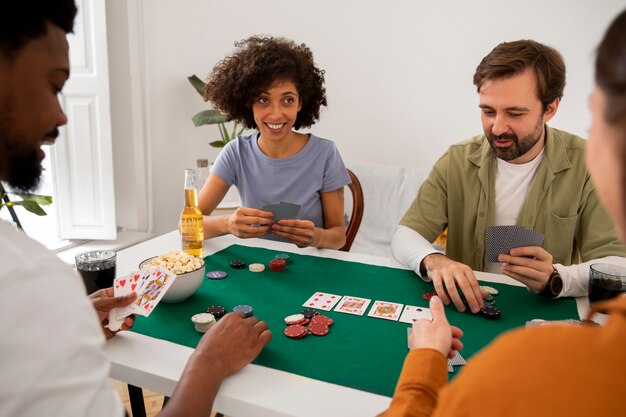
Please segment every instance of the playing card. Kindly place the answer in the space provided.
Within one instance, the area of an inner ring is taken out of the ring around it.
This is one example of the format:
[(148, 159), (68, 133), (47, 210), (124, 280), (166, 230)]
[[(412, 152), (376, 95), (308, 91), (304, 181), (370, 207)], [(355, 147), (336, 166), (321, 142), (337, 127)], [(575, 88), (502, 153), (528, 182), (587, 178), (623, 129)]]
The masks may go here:
[[(454, 355), (452, 359), (448, 359), (448, 372), (450, 373), (454, 372), (454, 370), (453, 366), (459, 366), (464, 365), (467, 363), (466, 361), (457, 350)], [(412, 333), (412, 327), (408, 327), (410, 328), (407, 328), (407, 346), (409, 350), (411, 349), (410, 342), (410, 337)]]
[(351, 314), (358, 315), (363, 315), (367, 309), (371, 300), (357, 297), (349, 296), (344, 296), (341, 300), (337, 306), (334, 311)]
[(322, 292), (315, 292), (302, 306), (315, 309), (320, 309), (326, 311), (330, 311), (337, 303), (341, 298), (341, 296)]
[(374, 303), (367, 316), (378, 318), (395, 321), (399, 318), (403, 305), (401, 304), (377, 300)]
[(419, 307), (415, 306), (405, 305), (405, 306), (399, 319), (400, 322), (411, 323), (416, 320), (423, 319), (432, 320), (432, 316), (429, 309), (424, 307)]
[(285, 202), (281, 202), (277, 204), (269, 204), (262, 207), (261, 210), (272, 212), (274, 214), (273, 221), (277, 222), (284, 219), (297, 219), (298, 214), (300, 210), (301, 206), (297, 204)]
[(131, 276), (133, 282), (138, 283), (143, 278), (142, 285), (138, 285), (138, 296), (137, 300), (128, 306), (119, 309), (114, 316), (114, 320), (119, 320), (132, 314), (142, 315), (148, 317), (177, 276), (170, 271), (159, 266), (132, 273)]
[(504, 226), (488, 226), (486, 230), (485, 237), (486, 250), (485, 254), (487, 262), (498, 262), (498, 255), (503, 254), (509, 254), (511, 249), (519, 247), (534, 246), (541, 246), (543, 243), (544, 235), (536, 231), (517, 225), (506, 225)]
[[(115, 278), (113, 282), (114, 297), (122, 297), (132, 292), (131, 285), (131, 275)], [(107, 326), (110, 330), (114, 331), (118, 331), (121, 327), (126, 316), (118, 318), (120, 308), (113, 308), (109, 313), (108, 322)]]

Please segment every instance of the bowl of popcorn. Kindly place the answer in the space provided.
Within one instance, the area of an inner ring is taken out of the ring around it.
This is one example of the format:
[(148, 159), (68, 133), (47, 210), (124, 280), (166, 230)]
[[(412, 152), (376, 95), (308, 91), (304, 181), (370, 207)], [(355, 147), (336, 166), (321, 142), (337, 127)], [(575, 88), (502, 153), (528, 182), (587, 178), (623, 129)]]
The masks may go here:
[(139, 268), (144, 269), (159, 266), (163, 267), (177, 275), (177, 277), (160, 301), (168, 303), (174, 303), (183, 301), (190, 297), (200, 286), (204, 277), (204, 268), (205, 264), (204, 260), (193, 256), (181, 251), (173, 251), (160, 256), (149, 258), (140, 263)]

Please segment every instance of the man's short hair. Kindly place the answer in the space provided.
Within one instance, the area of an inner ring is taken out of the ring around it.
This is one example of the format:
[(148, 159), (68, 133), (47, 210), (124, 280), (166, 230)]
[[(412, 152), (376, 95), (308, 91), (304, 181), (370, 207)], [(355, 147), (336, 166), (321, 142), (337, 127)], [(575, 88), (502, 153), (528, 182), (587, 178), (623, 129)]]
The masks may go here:
[(510, 77), (518, 74), (531, 67), (536, 74), (537, 84), (537, 93), (545, 111), (549, 105), (557, 98), (562, 98), (565, 85), (565, 64), (560, 53), (555, 49), (532, 40), (519, 40), (511, 42), (505, 42), (498, 45), (480, 62), (473, 77), (473, 82), (479, 93), (482, 86), (487, 80)]
[(52, 23), (68, 33), (72, 32), (77, 9), (74, 0), (7, 0), (0, 2), (0, 51), (6, 58), (10, 59), (29, 41), (44, 35), (47, 31), (46, 22)]

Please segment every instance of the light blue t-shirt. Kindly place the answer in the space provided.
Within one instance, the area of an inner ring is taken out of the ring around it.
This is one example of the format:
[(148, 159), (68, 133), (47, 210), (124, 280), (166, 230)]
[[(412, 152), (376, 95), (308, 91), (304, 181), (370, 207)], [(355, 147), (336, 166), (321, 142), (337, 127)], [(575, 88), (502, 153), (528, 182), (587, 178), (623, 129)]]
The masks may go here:
[(247, 136), (241, 136), (230, 142), (224, 147), (212, 167), (211, 172), (218, 176), (230, 185), (235, 185), (239, 192), (242, 206), (259, 209), (268, 204), (276, 204), (282, 201), (302, 205), (297, 219), (312, 221), (316, 227), (324, 228), (323, 214), (320, 193), (336, 190), (350, 184), (350, 179), (341, 157), (334, 143), (311, 134), (305, 146), (296, 154), (288, 158), (278, 159), (272, 158), (264, 154), (258, 146), (258, 132)]

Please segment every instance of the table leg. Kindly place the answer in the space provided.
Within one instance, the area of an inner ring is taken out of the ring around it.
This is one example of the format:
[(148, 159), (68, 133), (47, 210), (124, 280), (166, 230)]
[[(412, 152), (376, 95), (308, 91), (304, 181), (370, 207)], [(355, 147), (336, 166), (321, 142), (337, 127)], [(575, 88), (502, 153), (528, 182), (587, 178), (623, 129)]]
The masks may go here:
[(144, 400), (143, 395), (142, 388), (138, 387), (128, 384), (129, 398), (133, 417), (146, 417), (146, 412)]

